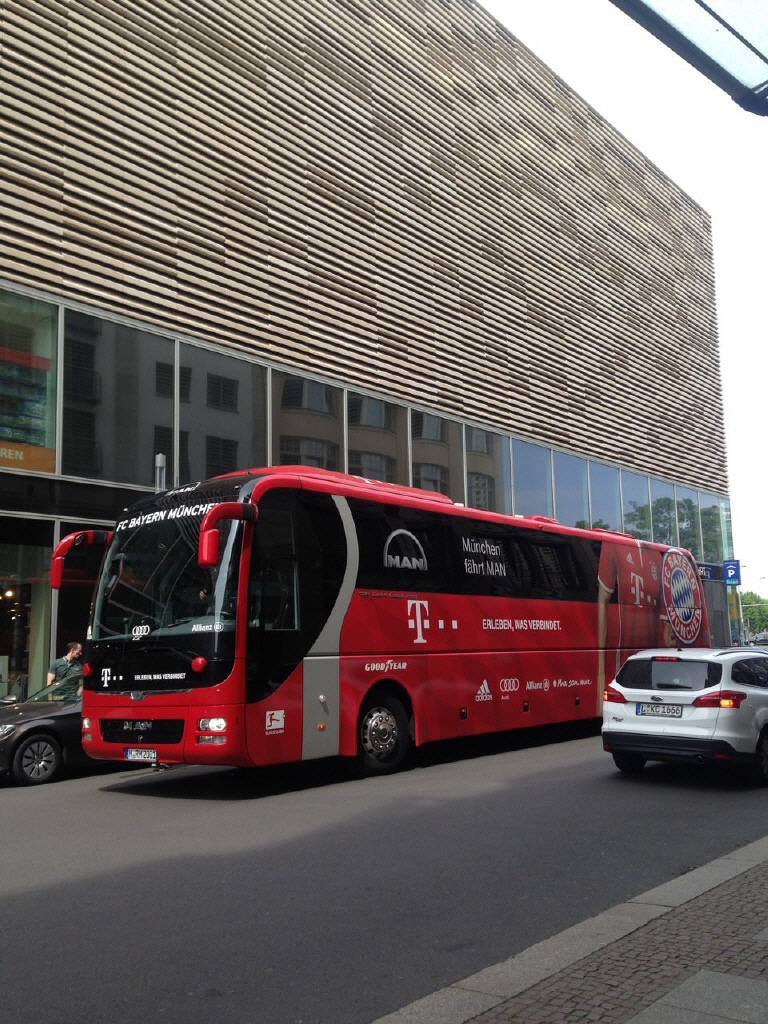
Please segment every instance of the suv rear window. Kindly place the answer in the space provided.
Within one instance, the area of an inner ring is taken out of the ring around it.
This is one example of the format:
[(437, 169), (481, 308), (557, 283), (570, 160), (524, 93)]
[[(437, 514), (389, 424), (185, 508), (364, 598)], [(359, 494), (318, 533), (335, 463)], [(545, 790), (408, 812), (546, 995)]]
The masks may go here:
[(650, 658), (627, 661), (616, 677), (618, 683), (624, 687), (632, 689), (657, 690), (699, 690), (720, 684), (722, 674), (722, 666), (716, 662)]

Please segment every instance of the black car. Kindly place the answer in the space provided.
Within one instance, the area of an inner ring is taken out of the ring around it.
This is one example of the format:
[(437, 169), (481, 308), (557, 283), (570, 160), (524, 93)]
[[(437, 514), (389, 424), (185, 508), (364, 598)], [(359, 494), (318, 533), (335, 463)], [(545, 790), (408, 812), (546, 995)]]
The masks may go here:
[(8, 772), (15, 782), (25, 785), (36, 785), (50, 782), (59, 777), (66, 767), (92, 763), (83, 750), (81, 743), (82, 675), (77, 673), (56, 682), (37, 692), (26, 701), (0, 705), (0, 773)]

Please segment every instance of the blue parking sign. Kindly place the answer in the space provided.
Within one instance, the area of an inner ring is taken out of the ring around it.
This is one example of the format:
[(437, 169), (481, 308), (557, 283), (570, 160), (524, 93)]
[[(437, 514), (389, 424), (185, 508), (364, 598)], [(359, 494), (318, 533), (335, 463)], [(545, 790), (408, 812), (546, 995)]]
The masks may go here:
[(726, 584), (730, 586), (737, 586), (741, 584), (740, 567), (740, 560), (730, 560), (723, 563), (724, 576)]

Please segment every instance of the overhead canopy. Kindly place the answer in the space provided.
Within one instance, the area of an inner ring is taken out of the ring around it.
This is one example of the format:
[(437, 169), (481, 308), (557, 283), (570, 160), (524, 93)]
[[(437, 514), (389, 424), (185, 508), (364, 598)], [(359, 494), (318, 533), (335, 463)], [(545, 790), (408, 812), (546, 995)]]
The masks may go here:
[(768, 7), (765, 0), (638, 0), (610, 0), (614, 4), (667, 45), (726, 92), (746, 111), (768, 116)]

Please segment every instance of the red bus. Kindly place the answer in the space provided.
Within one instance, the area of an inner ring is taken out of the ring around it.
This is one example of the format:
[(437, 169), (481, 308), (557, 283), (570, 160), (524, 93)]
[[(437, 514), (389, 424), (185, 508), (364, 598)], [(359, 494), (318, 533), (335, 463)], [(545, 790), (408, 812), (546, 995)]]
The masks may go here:
[(243, 471), (150, 496), (126, 511), (111, 532), (88, 531), (64, 538), (54, 553), (53, 585), (66, 581), (66, 556), (80, 547), (105, 544), (86, 643), (83, 746), (93, 758), (172, 764), (259, 766), (339, 755), (359, 758), (368, 774), (398, 770), (413, 746), (444, 739), (592, 718), (599, 714), (603, 688), (631, 651), (660, 645), (709, 646), (707, 615), (697, 567), (689, 553), (614, 533), (567, 528), (550, 519), (513, 517), (466, 508), (439, 494), (303, 467), (284, 467)]

